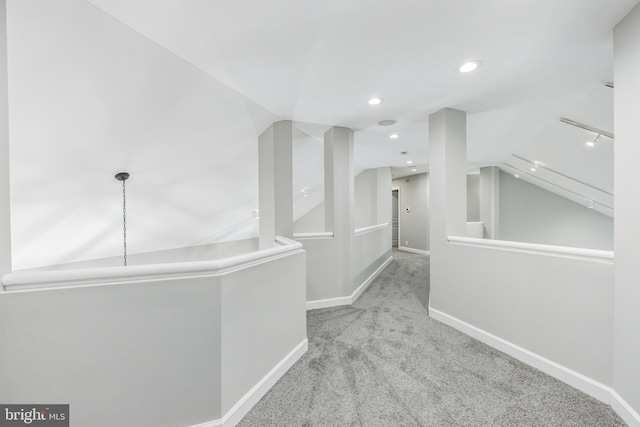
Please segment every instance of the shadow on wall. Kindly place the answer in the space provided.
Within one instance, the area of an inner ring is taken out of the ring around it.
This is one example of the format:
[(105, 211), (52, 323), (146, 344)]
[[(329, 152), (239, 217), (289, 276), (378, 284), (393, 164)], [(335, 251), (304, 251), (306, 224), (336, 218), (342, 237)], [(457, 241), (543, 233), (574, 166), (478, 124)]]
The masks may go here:
[(613, 250), (613, 233), (614, 219), (529, 183), (515, 178), (509, 174), (500, 171), (499, 232), (499, 239), (503, 240), (605, 250)]

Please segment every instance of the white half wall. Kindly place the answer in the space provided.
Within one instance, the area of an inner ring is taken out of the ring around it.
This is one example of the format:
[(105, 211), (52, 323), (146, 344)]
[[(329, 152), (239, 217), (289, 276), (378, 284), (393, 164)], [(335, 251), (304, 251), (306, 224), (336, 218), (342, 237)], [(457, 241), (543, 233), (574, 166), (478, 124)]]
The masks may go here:
[(305, 254), (298, 243), (284, 240), (284, 246), (218, 261), (51, 272), (15, 273), (3, 278), (7, 291), (0, 294), (0, 401), (7, 404), (22, 404), (26, 402), (54, 402), (71, 404), (71, 425), (98, 427), (166, 425), (189, 426), (202, 424), (222, 426), (234, 425), (306, 350)]
[(613, 262), (600, 262), (476, 247), (448, 243), (438, 258), (442, 265), (431, 278), (430, 307), (469, 324), (607, 386), (612, 386), (613, 358), (613, 305), (614, 271)]
[(430, 306), (440, 318), (468, 333), (475, 330), (477, 337), (492, 345), (508, 343), (506, 347), (517, 349), (520, 354), (535, 355), (530, 360), (546, 360), (555, 367), (549, 373), (569, 373), (573, 385), (601, 400), (610, 402), (613, 382), (614, 268), (610, 253), (590, 259), (566, 253), (562, 249), (553, 254), (550, 245), (545, 253), (501, 245), (491, 247), (479, 246), (491, 244), (481, 239), (455, 239), (462, 234), (466, 199), (466, 135), (465, 112), (445, 109), (431, 115), (429, 149), (432, 205), (430, 211), (433, 229), (431, 236), (431, 279)]
[[(351, 253), (349, 259), (344, 259), (337, 249), (339, 244), (334, 237), (304, 238), (298, 238), (307, 253), (307, 299), (309, 308), (317, 308), (350, 304), (354, 301), (350, 298), (364, 283), (366, 288), (370, 283), (369, 279), (373, 274), (377, 275), (381, 272), (380, 267), (385, 266), (391, 257), (391, 227), (389, 223), (379, 228), (354, 236), (351, 247)], [(348, 276), (341, 274), (346, 268), (349, 272)]]

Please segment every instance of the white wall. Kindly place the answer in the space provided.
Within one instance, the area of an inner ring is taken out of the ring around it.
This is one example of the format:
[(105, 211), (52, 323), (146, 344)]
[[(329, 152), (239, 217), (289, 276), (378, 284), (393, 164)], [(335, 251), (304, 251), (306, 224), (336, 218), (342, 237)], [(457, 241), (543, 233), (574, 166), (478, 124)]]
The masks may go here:
[(11, 238), (10, 215), (10, 192), (9, 141), (7, 91), (8, 87), (7, 62), (7, 40), (6, 17), (6, 0), (0, 1), (0, 275), (11, 272)]
[(224, 278), (221, 290), (221, 347), (222, 351), (221, 364), (222, 414), (226, 414), (248, 392), (297, 346), (306, 339), (307, 333), (306, 323), (305, 254), (299, 253), (252, 268), (245, 269)]
[(483, 237), (491, 239), (499, 239), (498, 227), (499, 223), (499, 176), (500, 170), (494, 166), (480, 168), (479, 187), (479, 221), (483, 223)]
[[(271, 259), (254, 260), (230, 269), (202, 270), (202, 263), (196, 263), (194, 276), (181, 270), (166, 278), (145, 268), (148, 276), (129, 278), (123, 274), (118, 283), (98, 284), (89, 280), (79, 286), (27, 291), (11, 290), (0, 294), (0, 401), (9, 404), (32, 402), (55, 402), (71, 404), (71, 425), (98, 427), (127, 426), (190, 426), (221, 419), (274, 368), (295, 349), (299, 358), (306, 342), (305, 255), (299, 248), (273, 255)], [(255, 403), (262, 395), (257, 393), (252, 396)], [(121, 268), (127, 271), (140, 271), (133, 267)]]
[(128, 249), (131, 254), (256, 237), (258, 227), (250, 212), (258, 207), (257, 137), (276, 117), (238, 93), (87, 2), (80, 0), (8, 1), (9, 104), (11, 149), (11, 205), (14, 270), (120, 255), (122, 244), (122, 185), (112, 177), (123, 169), (132, 174), (127, 184)]
[[(369, 226), (386, 224), (383, 228), (355, 235), (353, 240), (351, 258), (351, 286), (348, 292), (352, 293), (367, 280), (367, 278), (391, 256), (391, 242), (392, 187), (391, 172), (389, 167), (372, 169), (361, 173), (356, 179), (356, 201), (358, 193), (358, 177), (365, 177), (364, 173), (371, 171), (367, 191), (372, 195), (370, 203), (370, 222)], [(356, 211), (359, 206), (356, 202)]]
[(441, 263), (436, 275), (431, 277), (430, 307), (469, 324), (608, 386), (612, 386), (613, 354), (613, 303), (614, 269), (612, 263), (606, 263), (463, 246), (448, 244), (438, 258)]
[(613, 234), (614, 220), (609, 217), (524, 181), (504, 172), (500, 172), (499, 181), (499, 235), (502, 240), (608, 250), (613, 250)]
[[(377, 219), (379, 210), (377, 204), (382, 198), (378, 193), (380, 190), (378, 183), (378, 169), (368, 169), (363, 171), (355, 177), (354, 186), (354, 216), (355, 228), (361, 228), (376, 225), (381, 222)], [(324, 211), (325, 207), (324, 200), (311, 209), (307, 210), (305, 214), (295, 220), (294, 225), (294, 232), (298, 233), (313, 232), (320, 232), (325, 231)], [(381, 186), (385, 180), (381, 179)]]
[[(297, 239), (302, 243), (304, 248), (307, 253), (307, 277), (306, 281), (307, 293), (307, 301), (313, 301), (344, 297), (349, 294), (346, 293), (347, 285), (350, 287), (350, 283), (343, 273), (344, 269), (343, 264), (347, 262), (338, 250), (338, 242), (333, 238), (311, 238), (309, 239)], [(331, 269), (326, 267), (331, 265)]]
[(298, 219), (294, 221), (293, 227), (294, 233), (322, 232), (326, 231), (325, 222), (325, 205), (323, 201), (310, 210)]
[(364, 283), (370, 276), (392, 256), (391, 243), (391, 227), (389, 226), (381, 229), (365, 233), (354, 237), (351, 259), (350, 257), (352, 276), (349, 286), (346, 290), (345, 295), (350, 295)]
[[(307, 300), (316, 302), (324, 300), (335, 299), (342, 301), (351, 296), (368, 278), (374, 272), (388, 260), (391, 255), (391, 180), (390, 167), (366, 170), (355, 179), (354, 199), (358, 198), (360, 202), (351, 204), (355, 217), (359, 211), (362, 225), (358, 228), (386, 224), (385, 226), (355, 235), (356, 226), (349, 232), (348, 236), (341, 236), (300, 239), (307, 253)], [(347, 256), (340, 250), (343, 244), (350, 248)], [(335, 306), (343, 302), (336, 301)]]
[(0, 356), (0, 400), (7, 403), (42, 402), (57, 402), (71, 404), (71, 424), (96, 427), (158, 425), (186, 426), (221, 418), (220, 278), (197, 278), (193, 279), (18, 293), (6, 292), (0, 294), (0, 325), (2, 338)]
[(376, 169), (368, 169), (363, 171), (355, 177), (354, 186), (354, 214), (355, 228), (360, 228), (375, 225), (377, 224), (377, 186), (378, 186)]
[(480, 222), (480, 173), (476, 174), (467, 174), (467, 222)]
[(640, 202), (637, 184), (640, 179), (640, 171), (637, 160), (640, 156), (638, 113), (640, 107), (640, 4), (616, 27), (614, 32), (615, 130), (615, 252), (616, 256), (615, 277), (615, 345), (614, 386), (616, 391), (636, 412), (635, 425), (640, 425), (640, 379), (640, 289), (639, 283), (640, 273), (640, 247), (638, 243), (640, 236)]
[(501, 248), (492, 249), (449, 243), (448, 235), (461, 236), (464, 230), (466, 191), (466, 132), (465, 113), (453, 110), (443, 110), (430, 116), (430, 136), (429, 143), (431, 194), (431, 277), (430, 314), (466, 332), (472, 332), (493, 345), (498, 344), (531, 362), (540, 362), (551, 374), (564, 375), (576, 385), (604, 400), (610, 398), (608, 389), (613, 383), (613, 327), (614, 267), (611, 261), (532, 253)]
[[(293, 179), (293, 210), (294, 228), (299, 220), (306, 216), (312, 210), (316, 210), (318, 206), (324, 199), (324, 142), (309, 135), (303, 131), (294, 123), (293, 136), (292, 171)], [(315, 231), (324, 231), (324, 212), (319, 216), (311, 215), (314, 221), (309, 228), (302, 226), (306, 221), (302, 221), (299, 225), (303, 228), (300, 232)]]
[[(307, 301), (313, 302), (331, 299), (342, 299), (351, 296), (355, 290), (365, 282), (367, 278), (391, 257), (391, 230), (390, 226), (375, 230), (353, 237), (351, 254), (347, 260), (337, 251), (338, 242), (333, 238), (307, 238), (299, 239), (307, 253)], [(349, 273), (345, 276), (342, 272), (346, 269)], [(338, 301), (335, 305), (343, 304)]]
[[(399, 242), (399, 246), (425, 251), (429, 251), (429, 216), (428, 212), (429, 204), (429, 181), (428, 174), (424, 173), (404, 178), (394, 179), (392, 186), (400, 188), (399, 219), (400, 229)], [(407, 212), (407, 208), (410, 208), (410, 212)]]

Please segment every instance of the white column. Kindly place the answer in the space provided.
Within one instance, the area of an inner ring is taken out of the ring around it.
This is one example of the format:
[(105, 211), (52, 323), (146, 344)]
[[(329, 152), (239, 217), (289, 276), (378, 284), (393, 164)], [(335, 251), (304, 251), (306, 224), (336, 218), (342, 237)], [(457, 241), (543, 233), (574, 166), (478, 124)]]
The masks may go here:
[(484, 237), (490, 239), (498, 239), (499, 233), (499, 173), (500, 171), (498, 167), (493, 166), (491, 167), (485, 167), (480, 169), (479, 196), (480, 194), (480, 221), (484, 223), (485, 233)]
[(324, 134), (325, 164), (325, 217), (326, 231), (333, 231), (335, 237), (352, 236), (354, 228), (354, 182), (353, 159), (353, 131), (349, 129), (340, 127), (333, 127)]
[(11, 272), (12, 267), (11, 260), (11, 241), (10, 218), (10, 175), (9, 152), (8, 115), (8, 87), (7, 64), (7, 31), (6, 0), (0, 0), (0, 278), (5, 274)]
[(291, 238), (293, 233), (292, 156), (293, 129), (291, 121), (282, 121), (272, 124), (259, 138), (259, 249), (267, 249), (273, 247), (275, 236), (280, 235)]
[(391, 198), (392, 184), (391, 171), (390, 167), (376, 168), (377, 180), (377, 220), (376, 224), (391, 223)]
[(340, 269), (346, 294), (351, 293), (350, 286), (351, 275), (350, 266), (351, 251), (354, 231), (354, 179), (353, 156), (353, 131), (349, 129), (340, 127), (333, 127), (324, 133), (325, 165), (325, 230), (334, 232), (334, 240), (336, 249), (340, 255), (341, 265), (335, 267)]
[[(638, 189), (640, 178), (640, 168), (637, 163), (640, 156), (640, 126), (638, 122), (638, 113), (640, 109), (640, 5), (638, 5), (614, 28), (614, 72), (615, 94), (614, 98), (615, 168), (615, 212), (614, 235), (615, 265), (614, 360), (614, 389), (636, 413), (640, 413), (640, 335), (640, 199)], [(625, 418), (629, 425), (639, 425), (640, 418), (633, 420)], [(619, 402), (613, 401), (614, 409), (619, 408)]]
[(466, 112), (446, 108), (439, 111), (429, 116), (430, 210), (430, 248), (432, 256), (445, 246), (448, 235), (466, 236)]

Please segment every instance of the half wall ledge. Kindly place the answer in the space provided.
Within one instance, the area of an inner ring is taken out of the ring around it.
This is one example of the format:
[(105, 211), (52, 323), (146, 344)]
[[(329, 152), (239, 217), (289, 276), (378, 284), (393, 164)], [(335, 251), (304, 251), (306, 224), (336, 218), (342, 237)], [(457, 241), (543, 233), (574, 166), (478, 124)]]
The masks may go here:
[(191, 277), (210, 277), (222, 275), (274, 260), (303, 250), (302, 244), (278, 235), (272, 248), (215, 260), (126, 266), (47, 271), (9, 273), (2, 277), (1, 284), (6, 291), (14, 291), (44, 289), (57, 289), (61, 288), (109, 285), (163, 279), (173, 279)]
[(455, 236), (448, 236), (447, 241), (451, 244), (478, 247), (497, 250), (509, 251), (560, 257), (612, 264), (614, 261), (614, 252), (610, 251), (571, 247), (529, 243), (498, 240), (476, 238)]
[(391, 224), (387, 222), (388, 223), (383, 223), (371, 226), (364, 227), (355, 229), (354, 232), (354, 236), (358, 236), (363, 234), (381, 229), (388, 228)]

